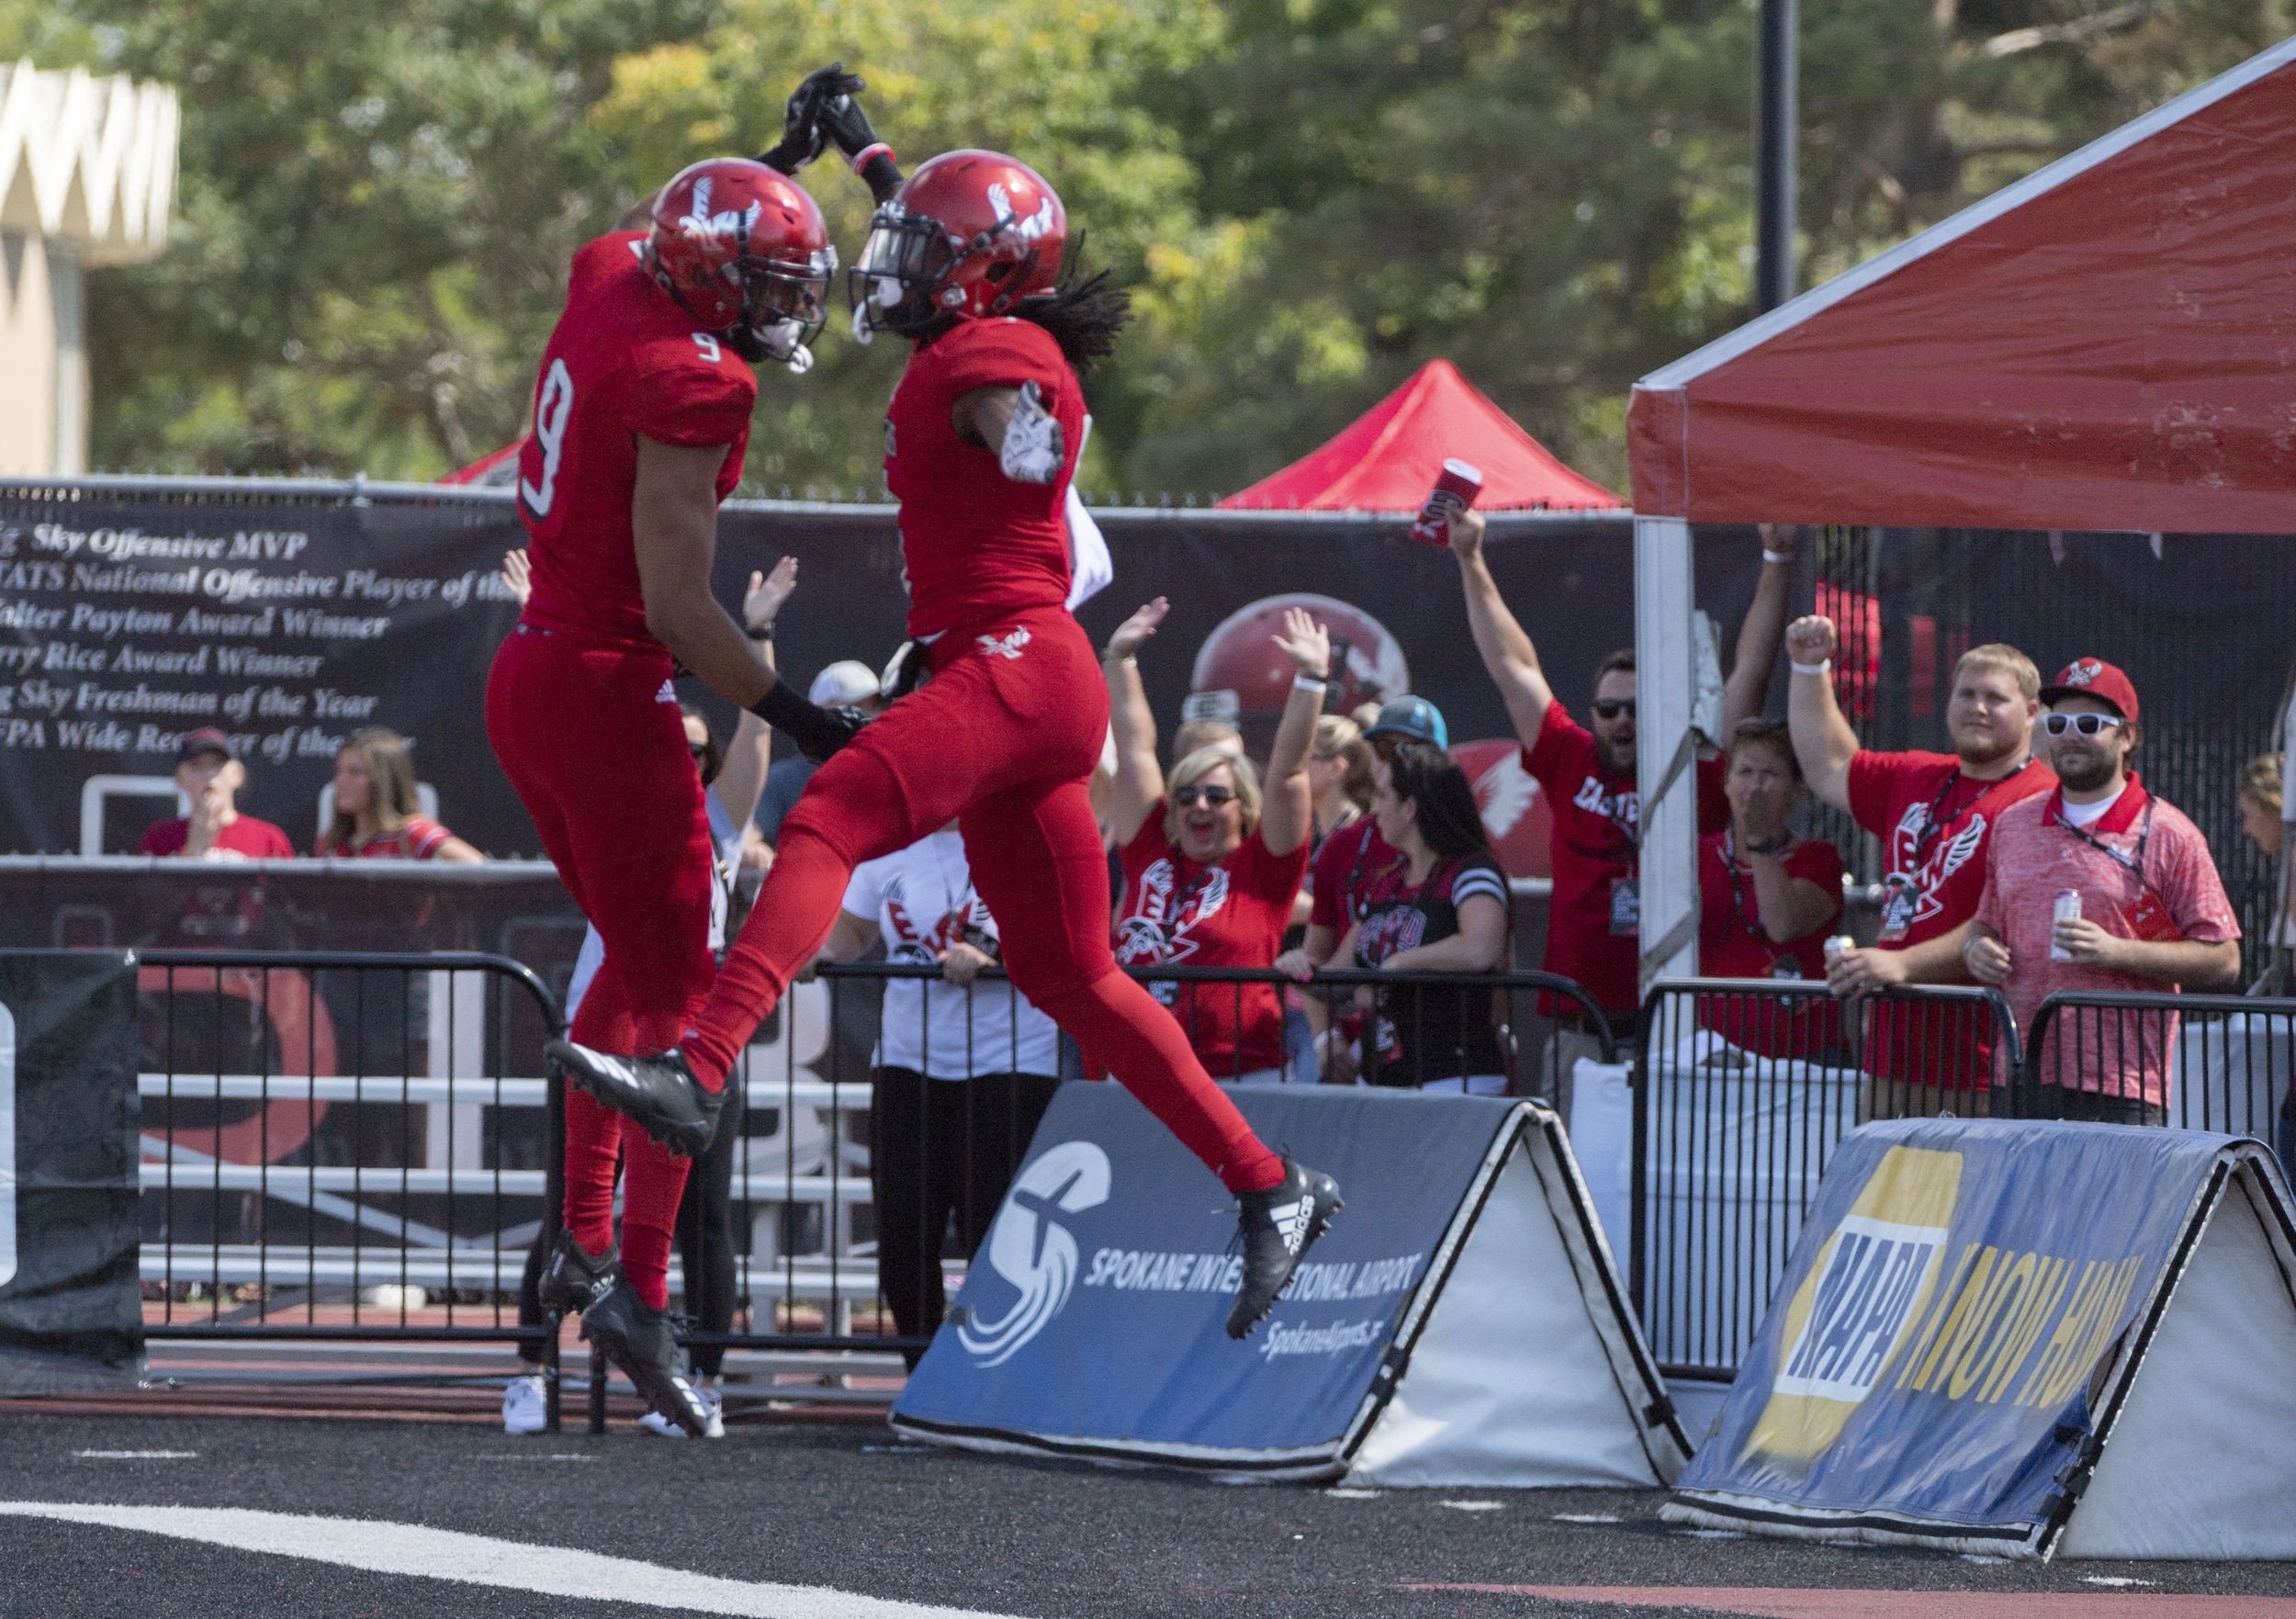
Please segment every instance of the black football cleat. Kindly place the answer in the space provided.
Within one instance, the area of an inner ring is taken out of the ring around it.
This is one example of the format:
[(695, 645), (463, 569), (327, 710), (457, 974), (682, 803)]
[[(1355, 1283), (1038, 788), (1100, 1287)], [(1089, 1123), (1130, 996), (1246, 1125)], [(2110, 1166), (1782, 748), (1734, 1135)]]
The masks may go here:
[(647, 1135), (678, 1156), (692, 1158), (705, 1151), (714, 1136), (725, 1096), (724, 1088), (714, 1094), (703, 1087), (676, 1047), (658, 1054), (627, 1057), (601, 1052), (565, 1040), (555, 1040), (546, 1044), (546, 1057), (557, 1065), (570, 1082), (605, 1107), (636, 1121)]
[(1344, 1205), (1336, 1184), (1329, 1175), (1306, 1168), (1286, 1157), (1284, 1179), (1269, 1190), (1240, 1194), (1240, 1229), (1244, 1263), (1243, 1281), (1226, 1325), (1229, 1337), (1244, 1339), (1268, 1312), (1299, 1264)]
[(569, 1230), (561, 1230), (540, 1277), (536, 1293), (545, 1310), (559, 1316), (579, 1315), (603, 1298), (621, 1279), (623, 1271), (613, 1250), (593, 1258), (580, 1246)]
[(618, 1278), (609, 1291), (582, 1314), (582, 1334), (602, 1348), (609, 1359), (628, 1377), (650, 1410), (679, 1425), (693, 1437), (707, 1437), (711, 1413), (691, 1381), (685, 1351), (677, 1342), (670, 1314), (647, 1306), (625, 1278)]

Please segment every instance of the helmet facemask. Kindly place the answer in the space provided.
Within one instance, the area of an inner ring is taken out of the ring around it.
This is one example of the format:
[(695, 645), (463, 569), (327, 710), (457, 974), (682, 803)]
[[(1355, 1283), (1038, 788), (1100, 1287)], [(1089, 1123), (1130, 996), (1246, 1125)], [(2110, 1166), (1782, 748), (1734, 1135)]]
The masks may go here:
[[(728, 346), (752, 363), (770, 359), (784, 363), (800, 375), (812, 366), (811, 341), (827, 322), (827, 289), (838, 265), (833, 246), (814, 253), (806, 264), (744, 258), (738, 265), (742, 294), (742, 320), (723, 336)], [(737, 267), (728, 266), (726, 275), (735, 275)]]
[(938, 295), (958, 259), (945, 230), (930, 217), (911, 213), (896, 199), (877, 209), (859, 263), (847, 273), (855, 339), (866, 344), (879, 331), (915, 338), (929, 331), (944, 315)]

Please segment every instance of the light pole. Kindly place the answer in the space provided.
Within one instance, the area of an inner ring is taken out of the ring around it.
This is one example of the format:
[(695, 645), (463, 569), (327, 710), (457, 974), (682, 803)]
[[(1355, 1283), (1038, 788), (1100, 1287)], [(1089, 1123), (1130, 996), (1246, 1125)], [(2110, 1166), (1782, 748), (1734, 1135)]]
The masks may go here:
[(1792, 298), (1796, 289), (1795, 266), (1798, 0), (1761, 0), (1759, 36), (1759, 93), (1757, 141), (1757, 254), (1755, 297), (1756, 313), (1765, 312)]

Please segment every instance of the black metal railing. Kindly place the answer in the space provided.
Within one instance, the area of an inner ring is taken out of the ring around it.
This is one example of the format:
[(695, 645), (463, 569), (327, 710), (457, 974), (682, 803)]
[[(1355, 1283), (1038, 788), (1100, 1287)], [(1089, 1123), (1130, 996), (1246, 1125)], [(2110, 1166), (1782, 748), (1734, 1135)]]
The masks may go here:
[[(2009, 1006), (1998, 991), (1963, 986), (1907, 986), (1853, 1003), (1838, 1003), (1821, 982), (1685, 978), (1660, 982), (1648, 999), (1636, 1059), (1626, 1209), (1629, 1285), (1655, 1356), (1670, 1373), (1725, 1377), (1735, 1370), (1786, 1266), (1836, 1141), (1861, 1121), (1908, 1112), (1978, 1111), (1994, 1088), (1985, 1081), (1959, 1089), (1927, 1084), (1924, 1074), (1958, 1079), (2014, 1073), (2021, 1051)], [(1869, 1071), (1877, 1057), (1892, 1064), (1880, 1078)], [(1970, 1054), (1980, 1044), (1989, 1053), (1980, 1064)]]
[(2212, 995), (2065, 993), (2050, 996), (2036, 1011), (2025, 1039), (2025, 1060), (2005, 1108), (2020, 1118), (2109, 1117), (2122, 1122), (2149, 1123), (2250, 1136), (2278, 1148), (2286, 1162), (2288, 1110), (2296, 1077), (2296, 998)]

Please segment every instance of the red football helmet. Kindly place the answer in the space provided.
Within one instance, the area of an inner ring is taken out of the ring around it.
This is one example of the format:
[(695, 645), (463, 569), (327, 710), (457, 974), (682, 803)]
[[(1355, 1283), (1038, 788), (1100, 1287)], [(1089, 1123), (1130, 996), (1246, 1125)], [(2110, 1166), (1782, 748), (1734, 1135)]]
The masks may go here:
[(857, 337), (877, 331), (920, 336), (943, 317), (972, 318), (1007, 314), (1023, 298), (1055, 287), (1068, 231), (1064, 204), (1041, 176), (1012, 157), (985, 151), (962, 150), (939, 155), (921, 165), (875, 213), (860, 262), (848, 275)]
[(1288, 608), (1300, 606), (1325, 625), (1334, 642), (1333, 681), (1338, 689), (1326, 706), (1342, 714), (1365, 702), (1381, 702), (1410, 691), (1410, 673), (1400, 642), (1378, 619), (1359, 607), (1322, 594), (1290, 592), (1256, 600), (1221, 621), (1200, 644), (1190, 688), (1197, 692), (1226, 690), (1236, 693), (1241, 724), (1279, 714), (1289, 700), (1295, 668), (1273, 645)]
[(790, 178), (752, 160), (722, 158), (696, 163), (675, 175), (657, 198), (650, 238), (644, 246), (644, 264), (658, 284), (702, 326), (747, 359), (796, 361), (826, 317), (825, 294), (837, 260), (822, 216), (811, 197)]

